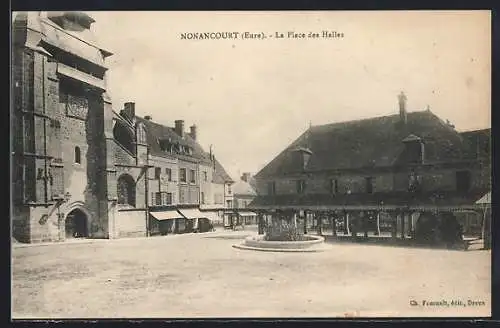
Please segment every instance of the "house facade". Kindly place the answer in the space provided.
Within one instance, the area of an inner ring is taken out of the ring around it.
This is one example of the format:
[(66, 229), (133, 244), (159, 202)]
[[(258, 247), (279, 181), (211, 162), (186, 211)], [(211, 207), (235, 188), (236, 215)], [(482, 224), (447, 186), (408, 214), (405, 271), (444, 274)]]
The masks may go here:
[[(136, 115), (134, 102), (125, 103), (121, 110), (115, 111), (106, 90), (106, 59), (113, 54), (97, 45), (91, 26), (95, 22), (88, 14), (77, 12), (31, 12), (17, 14), (13, 24), (13, 52), (12, 73), (13, 77), (12, 140), (12, 229), (14, 238), (22, 242), (61, 241), (74, 237), (115, 238), (134, 236), (146, 236), (159, 233), (207, 230), (207, 221), (216, 219), (217, 211), (209, 210), (202, 213), (199, 207), (208, 206), (226, 208), (227, 181), (220, 183), (215, 177), (222, 167), (212, 154), (206, 153), (197, 142), (197, 126), (191, 126), (189, 132), (185, 131), (184, 120), (175, 120), (172, 128), (153, 122), (150, 116), (140, 117)], [(221, 186), (223, 198), (219, 200), (214, 194)]]
[(253, 179), (251, 173), (243, 173), (239, 181), (234, 184), (232, 189), (234, 196), (234, 200), (233, 204), (239, 223), (246, 224), (257, 224), (257, 214), (249, 210), (248, 207), (255, 198), (257, 194), (251, 183)]
[(375, 229), (379, 231), (381, 214), (390, 221), (389, 227), (394, 233), (398, 231), (403, 238), (413, 232), (420, 214), (428, 211), (433, 212), (471, 213), (480, 218), (481, 209), (474, 203), (491, 189), (490, 129), (460, 133), (448, 122), (444, 122), (430, 111), (407, 112), (405, 95), (401, 94), (399, 98), (399, 113), (394, 115), (311, 127), (258, 173), (256, 179), (258, 196), (250, 206), (264, 216), (284, 216), (315, 217), (320, 223), (325, 218), (342, 221), (345, 232), (349, 234), (350, 218), (371, 216), (378, 218)]

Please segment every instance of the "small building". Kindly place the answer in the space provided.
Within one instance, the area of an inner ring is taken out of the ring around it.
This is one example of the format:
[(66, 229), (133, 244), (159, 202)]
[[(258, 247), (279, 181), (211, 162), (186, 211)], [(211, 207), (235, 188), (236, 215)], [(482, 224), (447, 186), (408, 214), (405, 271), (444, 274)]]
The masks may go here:
[(257, 194), (255, 190), (250, 183), (253, 179), (251, 173), (243, 173), (239, 181), (233, 185), (234, 203), (234, 209), (238, 217), (238, 221), (237, 224), (257, 224), (257, 214), (253, 212), (247, 208), (249, 204), (253, 201)]
[(233, 223), (236, 218), (236, 214), (233, 210), (233, 205), (234, 197), (232, 189), (232, 185), (234, 184), (234, 181), (226, 171), (219, 161), (213, 155), (214, 163), (214, 172), (212, 184), (214, 193), (215, 204), (221, 205), (223, 222), (222, 223), (224, 227), (232, 227)]

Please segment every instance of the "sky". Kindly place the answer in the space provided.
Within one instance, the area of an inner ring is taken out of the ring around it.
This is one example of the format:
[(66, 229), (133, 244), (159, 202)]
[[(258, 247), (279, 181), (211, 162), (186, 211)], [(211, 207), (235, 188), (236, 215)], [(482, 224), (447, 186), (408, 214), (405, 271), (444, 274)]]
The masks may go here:
[[(232, 177), (237, 179), (242, 172), (256, 173), (311, 125), (318, 125), (399, 113), (397, 96), (401, 90), (407, 95), (409, 111), (425, 110), (427, 106), (443, 120), (449, 120), (460, 131), (490, 127), (491, 59), (490, 13), (486, 11), (428, 12), (424, 11), (404, 12), (324, 12), (88, 12), (97, 21), (91, 26), (100, 45), (114, 54), (106, 60), (109, 67), (107, 82), (114, 109), (119, 111), (126, 101), (136, 102), (136, 115), (151, 115), (154, 121), (173, 127), (176, 119), (183, 119), (187, 130), (192, 123), (198, 126), (198, 141), (207, 151), (212, 144), (214, 153)], [(189, 32), (238, 32), (265, 33), (267, 39), (205, 40), (182, 40), (180, 34)], [(285, 35), (290, 31), (300, 33), (319, 32), (324, 30), (344, 33), (342, 38), (288, 39)], [(270, 38), (277, 32), (285, 34), (283, 39)]]

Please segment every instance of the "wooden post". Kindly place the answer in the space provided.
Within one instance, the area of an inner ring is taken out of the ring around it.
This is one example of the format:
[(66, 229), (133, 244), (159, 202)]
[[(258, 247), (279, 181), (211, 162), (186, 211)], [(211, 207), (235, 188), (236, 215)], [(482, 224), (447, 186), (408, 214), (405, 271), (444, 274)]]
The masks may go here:
[(392, 213), (391, 214), (391, 237), (393, 238), (397, 238), (397, 218), (398, 212), (396, 211)]
[(405, 211), (402, 211), (400, 215), (401, 219), (401, 239), (405, 239), (405, 215), (406, 215)]
[(377, 214), (376, 225), (377, 223), (377, 235), (379, 236), (381, 235), (380, 226), (380, 211), (378, 211)]
[(488, 207), (485, 207), (483, 214), (482, 234), (483, 244), (483, 249), (488, 250), (492, 249), (491, 248), (491, 212), (490, 212)]
[(349, 223), (350, 225), (349, 214), (346, 210), (345, 213), (345, 234), (350, 235), (351, 233), (349, 225)]
[(304, 234), (307, 234), (307, 212), (305, 209), (303, 212), (303, 221), (304, 219), (303, 226)]
[(332, 212), (331, 218), (332, 222), (332, 234), (333, 236), (337, 236), (336, 223), (336, 213), (334, 212)]
[(368, 219), (369, 217), (368, 212), (365, 212), (363, 213), (362, 222), (364, 234), (364, 238), (368, 238)]
[(317, 227), (318, 231), (318, 235), (322, 236), (322, 230), (323, 214), (320, 212), (318, 212), (317, 211), (315, 215), (317, 219), (316, 220), (318, 226)]

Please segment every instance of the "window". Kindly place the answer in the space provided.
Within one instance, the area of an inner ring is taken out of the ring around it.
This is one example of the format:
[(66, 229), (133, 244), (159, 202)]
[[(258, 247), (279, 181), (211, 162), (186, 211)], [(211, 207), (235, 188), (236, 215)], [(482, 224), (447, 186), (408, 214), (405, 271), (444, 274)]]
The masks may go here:
[(39, 168), (37, 172), (38, 172), (37, 175), (37, 180), (41, 180), (44, 179), (44, 170), (41, 168)]
[(334, 179), (330, 180), (330, 193), (335, 195), (336, 194), (338, 193), (338, 181), (337, 179)]
[(173, 202), (173, 197), (172, 193), (166, 193), (166, 203), (167, 205), (171, 205)]
[(185, 182), (183, 183), (187, 182), (186, 170), (185, 168), (181, 168), (179, 171), (179, 178), (180, 182)]
[(456, 172), (456, 185), (457, 191), (462, 192), (466, 192), (470, 190), (471, 184), (471, 175), (469, 171), (460, 171)]
[(195, 170), (190, 170), (190, 181), (191, 183), (195, 183), (196, 181), (196, 174)]
[(160, 179), (161, 173), (161, 168), (157, 167), (155, 169), (155, 179)]
[(227, 206), (227, 208), (232, 208), (232, 201), (231, 200), (227, 200), (226, 202)]
[(231, 186), (232, 185), (228, 185), (228, 194), (231, 194), (232, 193)]
[(268, 182), (268, 194), (271, 195), (275, 195), (276, 193), (276, 185), (274, 181), (270, 182)]
[(74, 162), (78, 164), (81, 164), (81, 152), (79, 147), (75, 147), (74, 152)]
[(201, 192), (201, 204), (205, 204), (205, 196), (204, 192)]
[(135, 190), (135, 181), (131, 176), (127, 174), (122, 174), (118, 179), (117, 184), (118, 200), (118, 204), (127, 204), (135, 207), (135, 197), (136, 199)]
[(162, 193), (160, 192), (156, 192), (155, 195), (155, 205), (162, 205)]
[(305, 193), (306, 186), (306, 182), (303, 180), (299, 180), (296, 183), (297, 194), (301, 194)]
[(365, 180), (365, 187), (366, 193), (373, 193), (373, 177), (366, 177)]
[(206, 183), (208, 180), (208, 175), (206, 171), (204, 171), (203, 174), (203, 178)]
[(171, 168), (165, 168), (165, 173), (167, 180), (168, 181), (172, 181), (172, 172)]

